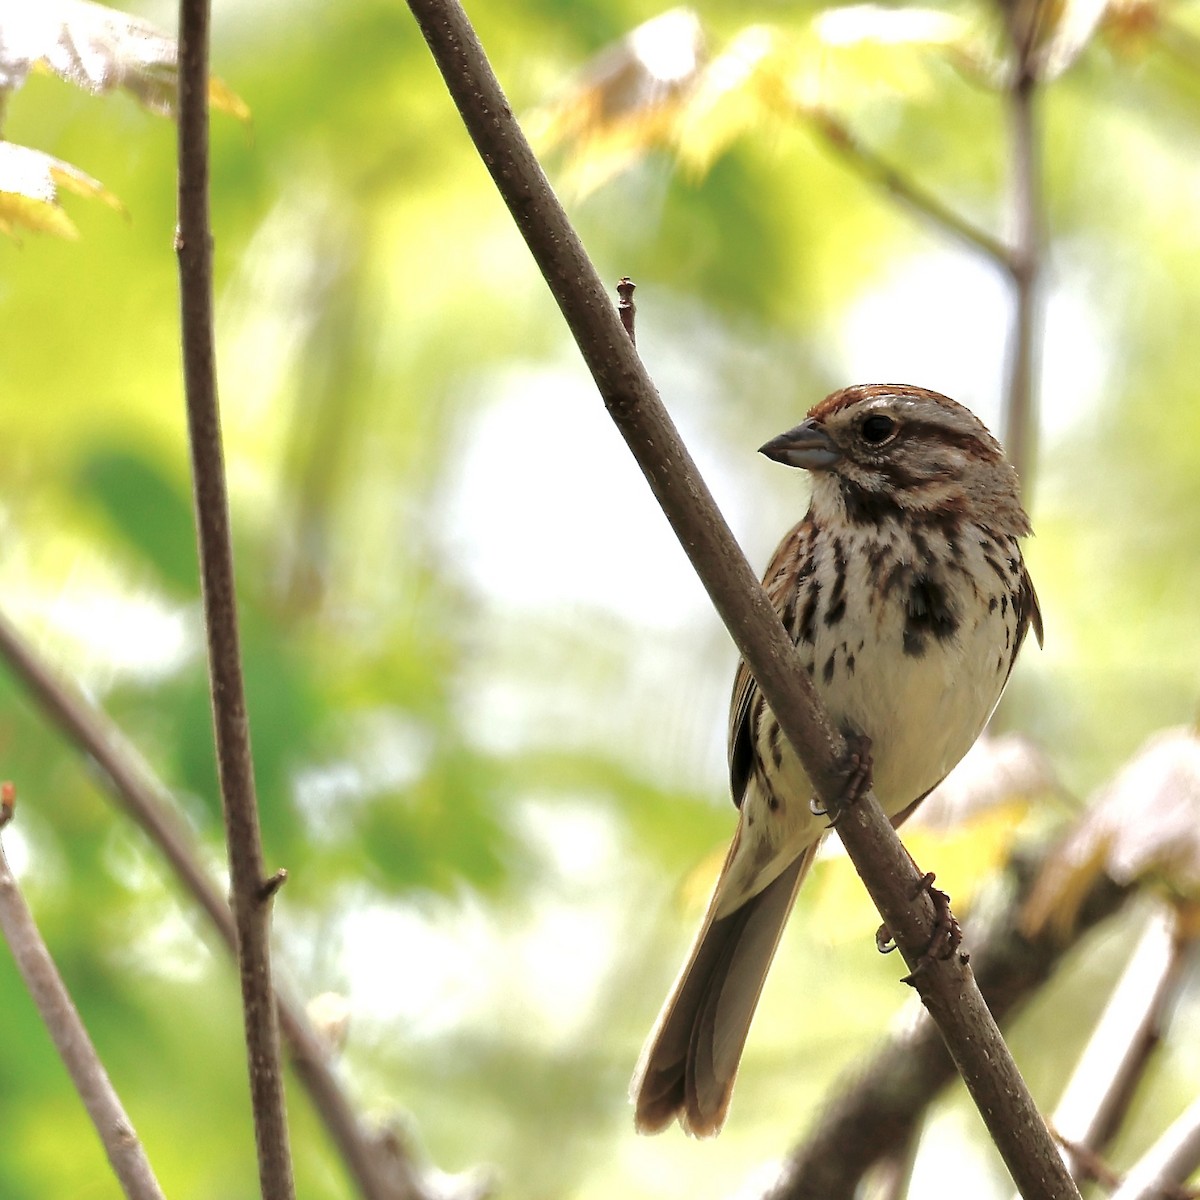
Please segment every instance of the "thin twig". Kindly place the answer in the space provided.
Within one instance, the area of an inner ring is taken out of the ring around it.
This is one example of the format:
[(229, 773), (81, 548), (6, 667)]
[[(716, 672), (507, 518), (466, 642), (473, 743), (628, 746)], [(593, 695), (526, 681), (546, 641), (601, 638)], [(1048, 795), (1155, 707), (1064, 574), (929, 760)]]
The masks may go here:
[[(97, 764), (111, 795), (158, 848), (189, 893), (211, 921), (231, 955), (236, 956), (236, 929), (230, 908), (203, 865), (193, 836), (180, 815), (177, 801), (111, 719), (74, 687), (64, 682), (0, 612), (0, 654), (21, 680), (48, 720)], [(376, 1136), (367, 1131), (352, 1107), (333, 1068), (326, 1043), (311, 1026), (303, 1007), (275, 985), (281, 1030), (289, 1048), (292, 1065), (365, 1200), (427, 1200), (433, 1194), (400, 1144), (386, 1133)], [(456, 1190), (462, 1200), (474, 1200), (483, 1192), (477, 1180), (463, 1180)]]
[(1101, 1155), (1123, 1124), (1139, 1085), (1162, 1039), (1165, 1024), (1186, 979), (1195, 943), (1179, 930), (1172, 909), (1154, 912), (1074, 1071), (1050, 1122), (1067, 1148), (1069, 1165), (1076, 1166), (1080, 1151)]
[(1026, 507), (1030, 501), (1036, 457), (1037, 423), (1037, 380), (1043, 331), (1040, 288), (1043, 254), (1043, 206), (1040, 149), (1035, 110), (1038, 81), (1033, 61), (1038, 5), (1016, 1), (1003, 4), (1015, 61), (1007, 95), (1012, 157), (1012, 244), (1006, 263), (1014, 291), (1014, 311), (1010, 332), (1002, 431), (1003, 444), (1022, 481)]
[(111, 1082), (36, 925), (0, 844), (0, 930), (9, 946), (20, 973), (104, 1147), (110, 1163), (124, 1193), (131, 1200), (164, 1200), (163, 1193), (135, 1130)]
[(1145, 1154), (1126, 1174), (1123, 1183), (1112, 1195), (1110, 1200), (1171, 1200), (1175, 1196), (1196, 1195), (1181, 1186), (1200, 1166), (1200, 1097), (1198, 1097)]
[(1075, 1178), (1080, 1182), (1097, 1182), (1108, 1192), (1114, 1191), (1121, 1184), (1121, 1176), (1100, 1155), (1083, 1144), (1074, 1142), (1060, 1133), (1052, 1124), (1051, 1128), (1055, 1138), (1069, 1158)]
[[(641, 363), (598, 276), (514, 118), (467, 17), (456, 0), (408, 0), (473, 141), (555, 297), (607, 407), (814, 786), (818, 800), (835, 805), (845, 781), (845, 744), (823, 711), (797, 651), (723, 519)], [(978, 990), (968, 965), (961, 956), (920, 965), (935, 928), (935, 909), (920, 875), (871, 793), (845, 811), (838, 826), (843, 843), (913, 973), (915, 986), (938, 1024), (997, 1147), (1026, 1200), (1079, 1195)]]
[(209, 0), (180, 0), (179, 49), (179, 149), (177, 254), (179, 262), (184, 375), (200, 567), (207, 637), (218, 772), (224, 811), (241, 984), (249, 1076), (261, 1189), (264, 1200), (291, 1200), (295, 1195), (270, 962), (270, 897), (266, 890), (241, 664), (228, 503), (216, 389), (212, 285), (212, 238), (209, 215), (208, 92)]
[(178, 814), (179, 809), (170, 793), (109, 717), (72, 685), (67, 684), (20, 633), (0, 611), (0, 654), (51, 722), (100, 767), (109, 790), (129, 816), (147, 833), (186, 888), (199, 904), (232, 951), (236, 937), (231, 911), (202, 864), (188, 827)]
[[(770, 1200), (851, 1200), (872, 1165), (894, 1154), (912, 1138), (934, 1100), (954, 1078), (954, 1066), (935, 1025), (923, 1013), (916, 1020), (890, 1035), (866, 1062), (856, 1065), (830, 1089), (815, 1126), (789, 1155), (768, 1195)], [(972, 949), (972, 963), (979, 986), (995, 1018), (1002, 1023), (1015, 1017), (1025, 1000), (1036, 993), (1072, 949), (1101, 922), (1115, 913), (1133, 892), (1100, 875), (1080, 905), (1069, 929), (1046, 926), (1031, 938), (1020, 932), (1020, 918), (1035, 880), (1041, 875), (1040, 861), (1015, 863), (1020, 880), (1010, 899), (979, 934)]]
[(1009, 272), (1012, 268), (1012, 252), (1001, 240), (975, 225), (909, 178), (856, 136), (841, 119), (824, 107), (805, 104), (797, 110), (810, 127), (851, 169), (868, 183), (885, 191), (900, 201), (915, 213), (958, 241)]

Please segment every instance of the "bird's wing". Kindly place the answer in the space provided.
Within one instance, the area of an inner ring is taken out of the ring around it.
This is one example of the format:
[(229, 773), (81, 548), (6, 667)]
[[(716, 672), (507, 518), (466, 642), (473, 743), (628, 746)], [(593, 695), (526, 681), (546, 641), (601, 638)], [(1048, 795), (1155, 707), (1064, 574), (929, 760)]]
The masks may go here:
[[(745, 661), (740, 659), (735, 676), (730, 714), (728, 752), (731, 793), (736, 807), (741, 807), (751, 778), (755, 755), (754, 740), (758, 719), (756, 709), (761, 703), (758, 686)], [(792, 638), (796, 636), (794, 628), (796, 585), (802, 565), (808, 561), (807, 544), (813, 536), (812, 521), (806, 516), (780, 542), (763, 576), (763, 584), (768, 596)]]

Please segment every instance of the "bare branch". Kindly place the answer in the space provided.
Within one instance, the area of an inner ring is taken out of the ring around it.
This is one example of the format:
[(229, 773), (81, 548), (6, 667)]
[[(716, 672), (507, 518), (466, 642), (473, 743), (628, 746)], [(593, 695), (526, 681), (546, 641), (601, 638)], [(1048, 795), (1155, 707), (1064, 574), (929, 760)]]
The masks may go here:
[[(846, 746), (822, 710), (796, 650), (711, 497), (643, 367), (596, 272), (520, 130), (464, 11), (454, 0), (408, 0), (470, 134), (559, 305), (607, 407), (807, 773), (821, 802), (836, 807), (845, 777)], [(912, 971), (914, 984), (945, 1037), (956, 1063), (1015, 1181), (1025, 1198), (1079, 1196), (962, 956), (922, 963), (934, 932), (934, 907), (921, 878), (872, 793), (846, 810), (838, 826), (845, 847)]]
[(241, 665), (228, 504), (216, 387), (212, 287), (212, 238), (209, 215), (208, 102), (209, 0), (179, 0), (179, 146), (177, 254), (179, 262), (183, 364), (200, 567), (207, 636), (217, 762), (225, 819), (249, 1074), (261, 1190), (264, 1200), (294, 1200), (294, 1188), (270, 958), (270, 897), (265, 878)]
[(1200, 1165), (1200, 1098), (1196, 1098), (1183, 1114), (1172, 1124), (1146, 1154), (1126, 1175), (1123, 1184), (1111, 1195), (1111, 1200), (1166, 1200), (1186, 1194), (1181, 1186)]
[(24, 685), (51, 723), (100, 767), (112, 796), (160, 850), (183, 885), (202, 908), (230, 949), (234, 949), (236, 934), (230, 909), (204, 868), (188, 826), (179, 816), (177, 803), (146, 762), (107, 715), (59, 677), (4, 615), (0, 612), (0, 655)]
[(1107, 1192), (1112, 1192), (1120, 1185), (1121, 1177), (1101, 1156), (1081, 1144), (1073, 1142), (1052, 1127), (1055, 1138), (1068, 1156), (1073, 1175), (1080, 1184), (1091, 1182), (1097, 1183)]
[[(188, 827), (178, 816), (179, 806), (168, 790), (107, 715), (59, 678), (0, 612), (0, 652), (54, 726), (100, 766), (111, 795), (160, 850), (183, 885), (211, 921), (230, 953), (236, 957), (236, 929), (230, 908), (205, 869)], [(312, 1027), (302, 1006), (275, 985), (281, 1030), (290, 1050), (291, 1062), (365, 1200), (428, 1200), (451, 1189), (433, 1189), (422, 1177), (402, 1142), (386, 1131), (378, 1136), (367, 1131), (353, 1109), (332, 1066), (327, 1045)], [(454, 1181), (453, 1191), (460, 1200), (478, 1200), (486, 1185), (474, 1177)]]
[(918, 185), (858, 138), (838, 116), (821, 106), (806, 106), (797, 110), (829, 148), (841, 157), (847, 166), (867, 182), (893, 196), (915, 213), (968, 248), (980, 253), (1006, 271), (1012, 271), (1012, 253), (1002, 241), (972, 223), (945, 204), (932, 193)]
[[(40, 705), (47, 717), (102, 768), (112, 795), (158, 847), (188, 891), (210, 919), (231, 954), (236, 955), (236, 931), (232, 913), (203, 866), (186, 825), (177, 815), (177, 802), (137, 752), (105, 714), (60, 680), (0, 613), (0, 652)], [(303, 1008), (276, 986), (280, 1025), (290, 1051), (292, 1064), (366, 1200), (426, 1200), (434, 1195), (401, 1145), (390, 1133), (375, 1136), (364, 1129), (333, 1070), (325, 1042), (312, 1028)], [(477, 1180), (462, 1180), (453, 1189), (464, 1200), (474, 1200), (486, 1191)]]
[[(925, 1118), (929, 1106), (954, 1077), (954, 1066), (935, 1024), (924, 1016), (890, 1035), (868, 1061), (851, 1069), (833, 1088), (815, 1126), (788, 1158), (769, 1194), (770, 1200), (852, 1200), (864, 1176), (875, 1164), (901, 1152)], [(979, 934), (972, 953), (972, 963), (979, 986), (995, 1018), (1002, 1023), (1016, 1015), (1022, 1004), (1052, 975), (1061, 961), (1095, 926), (1113, 914), (1133, 892), (1101, 874), (1097, 876), (1066, 929), (1046, 924), (1032, 937), (1021, 933), (1021, 916), (1043, 863), (1015, 863), (1021, 880), (1010, 899)]]
[(1043, 333), (1040, 284), (1044, 254), (1043, 233), (1044, 222), (1039, 138), (1035, 118), (1035, 97), (1038, 81), (1032, 61), (1039, 5), (1023, 3), (1002, 3), (1014, 52), (1014, 68), (1007, 94), (1012, 156), (1012, 244), (1006, 263), (1014, 288), (1014, 315), (1010, 332), (1002, 434), (1003, 444), (1021, 479), (1028, 507), (1036, 458), (1037, 414), (1037, 378)]
[(1068, 1152), (1068, 1162), (1075, 1166), (1087, 1153), (1102, 1154), (1123, 1123), (1139, 1085), (1162, 1039), (1164, 1026), (1177, 1001), (1180, 987), (1184, 984), (1195, 943), (1182, 929), (1171, 910), (1159, 909), (1151, 917), (1075, 1069), (1051, 1122)]
[[(36, 925), (0, 845), (0, 930), (9, 946), (23, 980), (101, 1140), (110, 1163), (126, 1196), (133, 1200), (165, 1200), (139, 1138), (116, 1093)], [(4, 807), (11, 816), (11, 804)]]

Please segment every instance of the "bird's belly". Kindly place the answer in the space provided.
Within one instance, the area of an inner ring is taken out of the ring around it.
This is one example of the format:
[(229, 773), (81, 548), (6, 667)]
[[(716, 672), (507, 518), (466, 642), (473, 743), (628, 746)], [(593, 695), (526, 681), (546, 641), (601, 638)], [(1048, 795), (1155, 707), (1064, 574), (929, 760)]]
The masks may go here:
[[(966, 753), (983, 728), (1003, 689), (1011, 656), (1012, 614), (986, 610), (973, 621), (961, 621), (950, 636), (926, 636), (919, 646), (907, 651), (904, 609), (898, 605), (884, 611), (858, 642), (846, 637), (846, 629), (822, 624), (813, 640), (797, 646), (835, 726), (868, 735), (872, 740), (873, 791), (889, 817), (900, 813), (940, 782)], [(829, 822), (811, 811), (812, 786), (786, 738), (775, 747), (779, 731), (772, 720), (759, 728), (757, 754), (760, 764), (773, 763), (768, 786), (759, 770), (752, 776), (743, 799), (739, 836), (722, 879), (716, 917), (727, 915), (777, 877), (784, 867), (825, 834)]]
[[(901, 631), (880, 629), (881, 646), (864, 646), (859, 655), (870, 663), (868, 670), (835, 670), (829, 682), (820, 681), (820, 691), (835, 724), (867, 734), (872, 740), (874, 792), (888, 816), (902, 811), (945, 777), (975, 741), (999, 699), (1007, 675), (1006, 628), (1000, 614), (988, 614), (973, 626), (962, 626), (948, 639), (927, 638), (920, 654), (903, 652)], [(834, 650), (816, 646), (816, 663)]]

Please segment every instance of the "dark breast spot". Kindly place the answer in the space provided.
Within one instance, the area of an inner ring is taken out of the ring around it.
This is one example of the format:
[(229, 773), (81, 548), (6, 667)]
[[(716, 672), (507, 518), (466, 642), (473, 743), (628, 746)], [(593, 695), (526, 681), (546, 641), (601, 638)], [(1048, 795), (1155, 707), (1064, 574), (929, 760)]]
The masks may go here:
[(882, 569), (890, 553), (889, 546), (881, 541), (875, 541), (868, 544), (865, 553), (865, 559), (867, 566), (868, 580), (872, 585), (877, 583)]
[(812, 644), (815, 638), (814, 625), (820, 596), (821, 584), (819, 580), (813, 578), (809, 582), (804, 602), (800, 614), (799, 626), (796, 630), (796, 639), (801, 642)]
[(796, 627), (796, 606), (799, 593), (793, 589), (789, 589), (781, 615), (784, 626), (790, 631), (794, 631)]
[(880, 591), (883, 597), (887, 598), (896, 586), (901, 585), (910, 573), (908, 566), (897, 560), (890, 568), (883, 579)]
[(990, 553), (985, 552), (984, 556), (986, 564), (998, 577), (1004, 583), (1008, 583), (1010, 575), (1009, 571), (1005, 568), (1004, 564)]
[(889, 517), (899, 517), (902, 513), (901, 507), (893, 497), (892, 489), (876, 491), (867, 489), (841, 476), (839, 484), (847, 520), (853, 525), (881, 525)]
[(944, 641), (954, 636), (960, 625), (960, 618), (950, 603), (941, 584), (924, 574), (917, 574), (913, 578), (908, 590), (903, 641), (904, 652), (910, 656), (919, 657), (925, 653), (927, 636), (931, 635), (939, 641)]
[(832, 541), (831, 549), (834, 565), (834, 581), (829, 594), (824, 620), (827, 627), (831, 627), (841, 620), (846, 611), (845, 590), (847, 567), (847, 559), (845, 549), (841, 539), (836, 537)]

